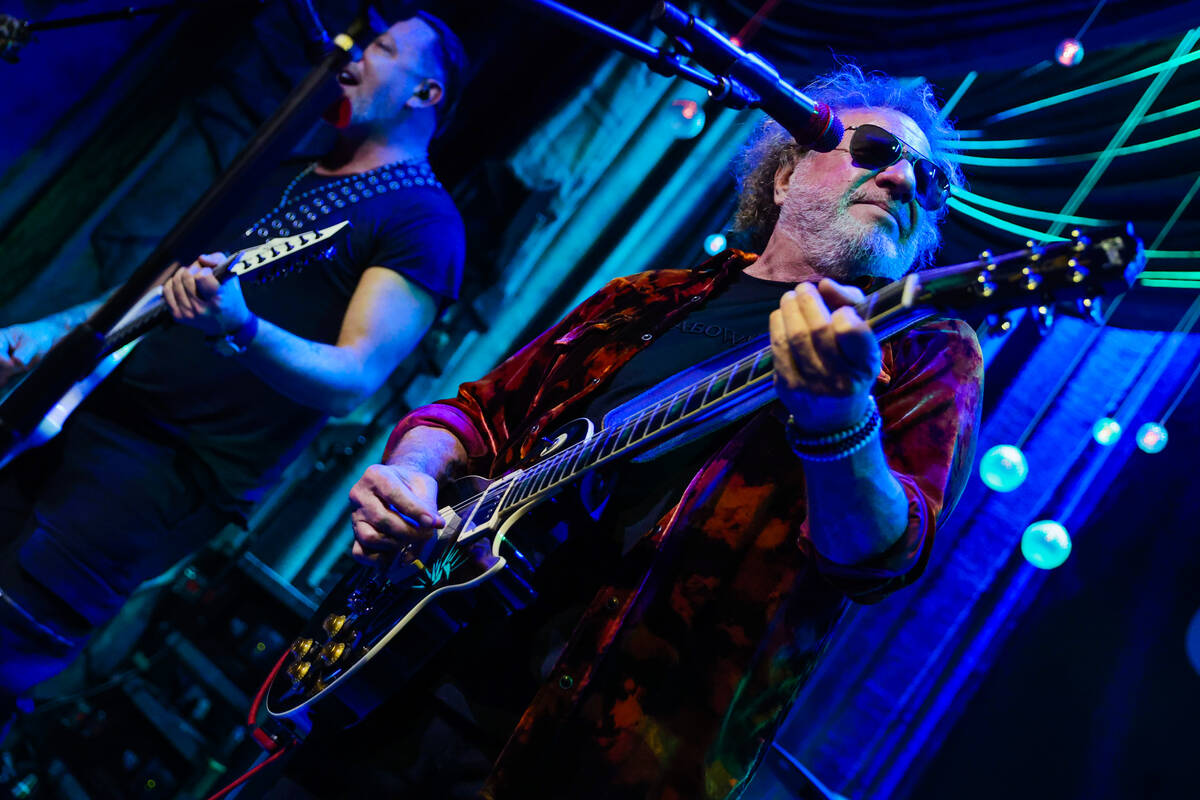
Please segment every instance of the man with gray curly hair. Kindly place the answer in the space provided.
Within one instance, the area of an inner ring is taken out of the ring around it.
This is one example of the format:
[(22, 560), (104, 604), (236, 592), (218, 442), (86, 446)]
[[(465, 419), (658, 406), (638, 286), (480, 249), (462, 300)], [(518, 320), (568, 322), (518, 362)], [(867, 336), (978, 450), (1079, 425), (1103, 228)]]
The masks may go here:
[(940, 123), (930, 88), (844, 67), (808, 89), (836, 109), (847, 130), (831, 153), (806, 152), (770, 121), (746, 155), (738, 220), (762, 255), (730, 250), (692, 270), (664, 269), (616, 279), (483, 378), (460, 386), (457, 396), (414, 410), (396, 425), (380, 464), (371, 466), (351, 491), (354, 554), (365, 562), (423, 551), (445, 524), (437, 496), (445, 479), (469, 473), (497, 477), (532, 464), (554, 428), (579, 415), (613, 423), (656, 418), (651, 403), (682, 369), (730, 362), (742, 343), (769, 329), (776, 403), (647, 460), (615, 466), (590, 488), (607, 498), (567, 524), (572, 535), (538, 571), (538, 592), (557, 598), (557, 611), (525, 609), (511, 623), (526, 633), (501, 636), (510, 646), (491, 649), (484, 676), (473, 658), (458, 664), (455, 719), (491, 720), (473, 741), (508, 742), (501, 748), (436, 748), (450, 774), (435, 774), (426, 762), (396, 765), (412, 796), (451, 796), (444, 786), (462, 784), (468, 763), (485, 766), (472, 776), (486, 798), (727, 798), (744, 785), (849, 602), (873, 603), (916, 579), (927, 562), (939, 518), (960, 494), (971, 465), (982, 385), (982, 360), (972, 330), (962, 321), (931, 320), (882, 345), (853, 306), (864, 298), (858, 285), (897, 278), (932, 257), (950, 185), (961, 179), (937, 149), (948, 129)]
[[(852, 220), (861, 216), (850, 207), (898, 193), (889, 180), (891, 169), (903, 170), (904, 159), (882, 167), (874, 188), (866, 178), (837, 198), (822, 197), (818, 191), (792, 193), (792, 203), (781, 203), (781, 194), (792, 180), (807, 184), (817, 177), (813, 172), (820, 155), (799, 145), (774, 119), (766, 118), (736, 164), (739, 192), (734, 228), (743, 234), (750, 249), (763, 253), (778, 222), (783, 224), (781, 233), (806, 231), (813, 246), (809, 256), (826, 276), (852, 278), (866, 273), (896, 279), (910, 268), (928, 266), (940, 241), (938, 225), (945, 215), (943, 186), (931, 200), (939, 205), (922, 215), (916, 207), (903, 223), (902, 235), (889, 243), (887, 234), (874, 229), (854, 237)], [(945, 156), (945, 142), (958, 140), (957, 132), (940, 115), (931, 85), (920, 79), (906, 81), (877, 74), (867, 75), (849, 63), (836, 72), (815, 79), (803, 91), (812, 99), (826, 103), (839, 113), (847, 131), (838, 150), (846, 150), (858, 129), (855, 124), (883, 111), (889, 118), (886, 123), (906, 126), (910, 141), (898, 132), (901, 142), (926, 155), (940, 173), (918, 174), (918, 165), (911, 162), (913, 190), (899, 189), (900, 196), (886, 201), (896, 209), (904, 205), (904, 191), (915, 191), (924, 180), (944, 180), (947, 187), (964, 183), (958, 165)], [(888, 263), (882, 273), (867, 265), (880, 256)]]

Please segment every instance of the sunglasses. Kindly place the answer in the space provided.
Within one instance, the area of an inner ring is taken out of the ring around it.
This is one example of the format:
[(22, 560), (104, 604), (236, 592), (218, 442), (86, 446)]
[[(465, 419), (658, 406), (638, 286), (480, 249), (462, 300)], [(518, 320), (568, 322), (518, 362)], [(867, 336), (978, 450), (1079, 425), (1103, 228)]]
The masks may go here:
[(840, 150), (847, 150), (851, 155), (853, 164), (858, 167), (875, 170), (887, 168), (903, 159), (909, 160), (913, 167), (915, 177), (917, 202), (929, 212), (936, 212), (946, 204), (950, 189), (950, 181), (944, 170), (927, 158), (921, 155), (895, 135), (879, 126), (870, 123), (856, 126), (847, 126), (846, 131), (853, 131), (848, 148), (834, 148)]

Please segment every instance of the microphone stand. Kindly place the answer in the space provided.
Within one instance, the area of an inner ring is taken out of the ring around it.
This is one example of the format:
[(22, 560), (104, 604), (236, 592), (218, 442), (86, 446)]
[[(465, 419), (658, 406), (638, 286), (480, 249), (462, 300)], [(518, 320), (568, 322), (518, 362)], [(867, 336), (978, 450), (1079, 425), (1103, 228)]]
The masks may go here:
[(510, 0), (512, 2), (549, 18), (600, 43), (641, 61), (657, 73), (669, 77), (679, 77), (700, 86), (709, 92), (711, 99), (735, 110), (747, 108), (757, 102), (758, 97), (739, 81), (724, 75), (711, 75), (684, 64), (676, 47), (689, 50), (690, 46), (686, 41), (673, 39), (661, 47), (656, 48), (629, 35), (553, 0)]
[(354, 45), (351, 35), (339, 34), (317, 64), (287, 96), (279, 107), (259, 128), (229, 166), (159, 243), (125, 283), (83, 323), (74, 329), (48, 351), (40, 364), (0, 405), (0, 457), (7, 453), (15, 444), (30, 433), (70, 387), (89, 373), (101, 356), (104, 336), (152, 287), (168, 263), (176, 258), (183, 242), (195, 224), (228, 200), (250, 170), (265, 154), (291, 142), (285, 136), (296, 133), (292, 122), (297, 119), (314, 119), (336, 99), (336, 82), (332, 79), (350, 60), (350, 50)]

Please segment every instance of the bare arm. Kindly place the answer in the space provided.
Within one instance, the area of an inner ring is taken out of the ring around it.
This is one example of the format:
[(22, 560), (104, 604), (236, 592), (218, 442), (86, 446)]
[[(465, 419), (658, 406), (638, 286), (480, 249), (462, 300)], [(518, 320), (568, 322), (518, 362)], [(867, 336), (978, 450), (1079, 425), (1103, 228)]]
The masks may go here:
[(86, 320), (116, 290), (111, 290), (101, 296), (33, 322), (16, 324), (0, 330), (0, 385), (10, 378), (28, 370), (40, 360), (50, 348), (74, 328)]
[(434, 535), (445, 523), (438, 513), (437, 490), (438, 483), (460, 473), (468, 453), (456, 436), (440, 428), (418, 427), (408, 431), (393, 450), (385, 464), (372, 465), (350, 491), (350, 499), (353, 507), (352, 524), (355, 540), (352, 555), (361, 560), (372, 560), (380, 554), (393, 551), (407, 543), (421, 542)]
[[(785, 295), (770, 321), (777, 393), (805, 433), (815, 437), (853, 427), (869, 409), (869, 392), (880, 369), (881, 353), (873, 333), (849, 304), (863, 299), (857, 289), (841, 286), (826, 279), (818, 287), (804, 283)], [(881, 553), (898, 540), (906, 528), (908, 503), (904, 491), (888, 467), (878, 434), (860, 450), (844, 458), (826, 462), (804, 461), (809, 517), (809, 535), (819, 551), (835, 563), (854, 564)], [(831, 313), (826, 302), (839, 307)]]
[[(372, 267), (365, 270), (347, 308), (336, 345), (323, 344), (301, 338), (265, 320), (260, 320), (258, 331), (245, 352), (237, 356), (254, 373), (279, 392), (304, 405), (335, 415), (346, 414), (382, 384), (395, 366), (414, 348), (433, 321), (437, 306), (431, 294), (391, 269)], [(214, 335), (237, 330), (250, 316), (236, 278), (219, 285), (210, 268), (221, 261), (220, 256), (205, 256), (190, 267), (178, 271), (164, 284), (164, 297), (177, 321)]]

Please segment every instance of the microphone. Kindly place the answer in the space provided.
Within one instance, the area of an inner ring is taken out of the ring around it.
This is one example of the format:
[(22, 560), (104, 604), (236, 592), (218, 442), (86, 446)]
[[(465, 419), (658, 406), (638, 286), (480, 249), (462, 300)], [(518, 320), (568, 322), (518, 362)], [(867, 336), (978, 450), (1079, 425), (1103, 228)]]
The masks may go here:
[(831, 151), (839, 144), (844, 132), (843, 125), (827, 104), (814, 101), (783, 80), (776, 69), (756, 53), (747, 53), (709, 25), (664, 0), (660, 1), (650, 16), (656, 25), (670, 36), (681, 39), (690, 47), (691, 55), (697, 63), (717, 75), (725, 75), (741, 84), (758, 98), (749, 105), (761, 109), (786, 129), (800, 145), (821, 152)]

